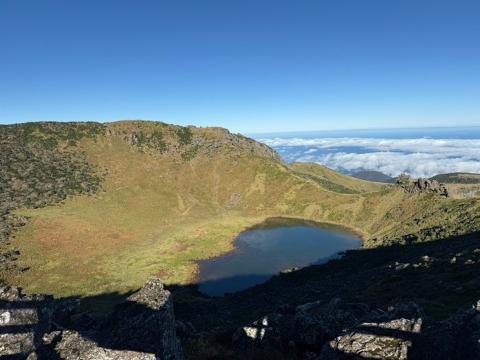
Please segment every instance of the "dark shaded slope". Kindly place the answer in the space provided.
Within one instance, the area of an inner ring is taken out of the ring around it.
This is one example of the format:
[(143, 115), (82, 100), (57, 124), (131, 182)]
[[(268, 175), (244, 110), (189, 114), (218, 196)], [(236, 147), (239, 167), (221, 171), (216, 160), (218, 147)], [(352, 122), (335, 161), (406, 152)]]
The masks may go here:
[[(313, 266), (291, 273), (278, 275), (266, 283), (242, 292), (219, 298), (207, 298), (197, 293), (193, 289), (177, 288), (173, 290), (177, 317), (184, 321), (191, 321), (199, 331), (206, 331), (210, 335), (202, 338), (212, 348), (225, 353), (239, 351), (231, 341), (234, 333), (243, 326), (250, 326), (256, 320), (268, 315), (273, 327), (269, 331), (289, 332), (285, 324), (275, 322), (275, 314), (288, 317), (296, 312), (295, 308), (300, 305), (310, 303), (319, 309), (318, 317), (336, 316), (340, 331), (331, 333), (330, 338), (319, 338), (320, 346), (341, 333), (342, 321), (351, 321), (352, 311), (358, 310), (357, 321), (375, 321), (367, 313), (377, 311), (378, 318), (386, 317), (387, 308), (414, 303), (421, 309), (422, 329), (413, 344), (413, 358), (421, 359), (431, 353), (440, 359), (470, 359), (475, 350), (466, 348), (464, 353), (457, 353), (455, 342), (467, 342), (467, 328), (463, 329), (463, 337), (459, 332), (465, 319), (454, 314), (460, 310), (468, 310), (480, 297), (480, 232), (468, 235), (429, 243), (349, 251), (343, 259), (332, 261), (324, 265)], [(340, 313), (324, 314), (332, 305), (332, 298), (347, 307)], [(278, 355), (271, 351), (272, 358), (293, 359), (292, 353), (287, 354), (288, 344)], [(394, 332), (380, 332), (365, 328), (362, 332), (397, 337)], [(446, 331), (443, 340), (439, 337), (442, 331)], [(311, 318), (312, 324), (320, 320)], [(444, 350), (436, 349), (440, 343)], [(203, 357), (191, 355), (193, 359)], [(197, 346), (195, 342), (190, 346)]]

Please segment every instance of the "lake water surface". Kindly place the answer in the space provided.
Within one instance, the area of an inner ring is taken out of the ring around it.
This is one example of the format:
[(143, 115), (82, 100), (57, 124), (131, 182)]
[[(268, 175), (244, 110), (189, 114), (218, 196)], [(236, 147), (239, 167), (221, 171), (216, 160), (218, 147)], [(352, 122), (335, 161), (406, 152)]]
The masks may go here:
[(199, 263), (199, 290), (205, 294), (212, 296), (221, 296), (227, 293), (239, 291), (266, 281), (273, 275), (287, 269), (322, 263), (336, 256), (340, 252), (347, 250), (361, 247), (361, 240), (357, 235), (335, 226), (293, 219), (275, 218), (268, 220), (264, 223), (241, 233), (235, 240), (236, 249), (229, 253), (215, 258), (204, 260)]

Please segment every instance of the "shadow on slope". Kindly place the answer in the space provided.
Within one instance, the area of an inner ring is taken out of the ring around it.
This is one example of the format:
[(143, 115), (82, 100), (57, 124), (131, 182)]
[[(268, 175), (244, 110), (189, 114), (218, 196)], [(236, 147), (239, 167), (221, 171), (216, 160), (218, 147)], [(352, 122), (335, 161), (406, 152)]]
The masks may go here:
[[(468, 235), (434, 242), (382, 248), (347, 251), (343, 258), (321, 265), (315, 265), (290, 273), (280, 274), (265, 283), (240, 292), (217, 298), (213, 298), (200, 294), (194, 285), (186, 286), (180, 285), (168, 286), (172, 292), (176, 315), (181, 324), (192, 323), (192, 329), (189, 334), (181, 334), (189, 354), (194, 354), (193, 358), (202, 358), (202, 350), (194, 347), (199, 334), (210, 334), (208, 343), (201, 346), (221, 347), (228, 350), (224, 355), (233, 356), (236, 351), (231, 342), (232, 337), (238, 329), (250, 325), (267, 314), (291, 312), (299, 305), (318, 301), (319, 306), (326, 306), (333, 298), (339, 298), (350, 304), (366, 304), (369, 309), (385, 309), (396, 304), (413, 302), (425, 310), (422, 329), (432, 332), (440, 322), (460, 309), (467, 308), (478, 300), (480, 292), (480, 232)], [(147, 306), (139, 301), (125, 301), (130, 294), (111, 293), (81, 298), (75, 297), (55, 300), (50, 297), (29, 297), (0, 301), (0, 336), (8, 345), (4, 355), (11, 359), (24, 357), (25, 347), (19, 347), (26, 342), (33, 347), (38, 346), (48, 338), (47, 344), (38, 354), (40, 358), (52, 359), (61, 358), (56, 347), (68, 331), (78, 332), (82, 337), (106, 349), (134, 351), (153, 354), (161, 358), (164, 345), (158, 342), (158, 324), (167, 324), (173, 331), (176, 326), (175, 321), (164, 310), (165, 301), (158, 308)], [(357, 333), (393, 338), (412, 343), (413, 354), (420, 358), (431, 350), (432, 344), (429, 339), (419, 339), (419, 334), (374, 326), (355, 324)], [(464, 343), (452, 329), (447, 335), (455, 348)], [(321, 340), (316, 346), (323, 345), (344, 333), (338, 331)], [(219, 279), (216, 285), (243, 280), (237, 279)], [(307, 350), (300, 347), (294, 351), (295, 357), (299, 351)], [(264, 275), (250, 274), (247, 278)], [(336, 349), (337, 355), (343, 355), (342, 351)]]
[[(231, 348), (230, 340), (235, 331), (244, 326), (252, 327), (254, 322), (269, 314), (280, 312), (284, 309), (294, 309), (299, 305), (315, 302), (325, 306), (335, 297), (352, 304), (364, 304), (373, 309), (387, 309), (398, 304), (413, 302), (421, 307), (424, 313), (423, 328), (429, 333), (435, 333), (436, 326), (446, 320), (445, 327), (451, 326), (446, 319), (457, 311), (470, 308), (480, 298), (480, 232), (467, 235), (426, 243), (347, 251), (343, 258), (321, 265), (308, 267), (294, 272), (277, 275), (263, 284), (220, 298), (209, 298), (197, 292), (194, 287), (172, 287), (177, 318), (183, 321), (191, 321), (198, 331), (209, 331), (219, 329), (213, 343), (225, 348)], [(412, 355), (420, 351), (419, 358), (431, 352), (437, 354), (446, 347), (444, 358), (462, 358), (451, 355), (452, 345), (463, 344), (466, 340), (452, 328), (441, 335), (447, 338), (444, 346), (432, 345), (430, 334), (419, 343), (418, 335), (409, 333), (404, 334), (398, 333), (396, 338), (412, 341)], [(391, 330), (363, 326), (357, 333), (388, 336), (392, 334)], [(465, 347), (464, 358), (468, 358), (471, 347)], [(220, 284), (233, 280), (238, 282), (242, 279), (221, 279)], [(340, 333), (335, 333), (325, 340), (332, 340)], [(256, 275), (251, 273), (248, 278)]]

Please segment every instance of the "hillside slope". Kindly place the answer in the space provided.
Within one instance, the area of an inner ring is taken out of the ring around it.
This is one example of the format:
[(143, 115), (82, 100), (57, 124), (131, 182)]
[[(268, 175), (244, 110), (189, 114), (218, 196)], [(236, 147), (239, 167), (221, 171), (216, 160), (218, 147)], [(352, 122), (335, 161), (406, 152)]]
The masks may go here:
[(382, 190), (383, 185), (376, 183), (359, 179), (341, 174), (324, 166), (313, 163), (292, 163), (291, 169), (308, 177), (317, 182), (326, 190), (348, 194), (354, 194), (378, 191)]
[(480, 206), (478, 200), (451, 200), (429, 195), (411, 196), (398, 189), (349, 178), (314, 164), (294, 164), (291, 168), (284, 164), (273, 150), (262, 144), (219, 128), (187, 128), (153, 122), (129, 121), (106, 124), (31, 124), (0, 127), (2, 152), (11, 154), (2, 157), (2, 246), (9, 259), (17, 259), (14, 264), (2, 267), (2, 277), (31, 291), (65, 296), (129, 290), (140, 286), (149, 275), (158, 275), (168, 283), (188, 283), (194, 279), (197, 260), (218, 255), (231, 249), (235, 234), (269, 217), (288, 216), (344, 225), (362, 234), (367, 247), (430, 240), (477, 230), (480, 226)]

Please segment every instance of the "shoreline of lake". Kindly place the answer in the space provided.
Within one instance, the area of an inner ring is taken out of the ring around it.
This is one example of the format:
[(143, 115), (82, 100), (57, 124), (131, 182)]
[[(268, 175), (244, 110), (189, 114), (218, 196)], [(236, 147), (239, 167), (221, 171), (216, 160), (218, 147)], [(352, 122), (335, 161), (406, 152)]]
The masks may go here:
[[(240, 232), (233, 240), (233, 249), (221, 255), (196, 262), (197, 267), (195, 283), (201, 293), (208, 296), (219, 296), (205, 289), (215, 287), (212, 283), (216, 283), (219, 288), (232, 287), (232, 283), (243, 284), (231, 291), (223, 291), (221, 297), (225, 293), (237, 292), (264, 282), (273, 276), (292, 268), (298, 269), (327, 262), (338, 257), (340, 253), (350, 250), (363, 247), (364, 235), (343, 225), (293, 217), (271, 217)], [(297, 239), (292, 244), (292, 238)]]

